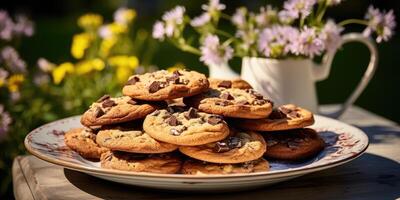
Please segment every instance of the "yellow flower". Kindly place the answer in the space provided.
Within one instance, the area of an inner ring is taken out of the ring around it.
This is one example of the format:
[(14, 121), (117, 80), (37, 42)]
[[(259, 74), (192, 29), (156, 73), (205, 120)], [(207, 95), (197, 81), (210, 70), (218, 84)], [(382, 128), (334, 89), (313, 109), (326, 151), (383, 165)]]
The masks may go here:
[(105, 68), (105, 64), (104, 63), (101, 59), (95, 58), (96, 59), (86, 60), (81, 62), (76, 65), (75, 73), (79, 75), (85, 74), (95, 70), (100, 71), (104, 69)]
[(21, 74), (13, 74), (15, 75), (11, 75), (7, 82), (9, 91), (11, 92), (15, 92), (19, 91), (19, 88), (21, 84), (22, 84), (24, 80), (24, 76)]
[(87, 48), (89, 48), (91, 40), (91, 36), (87, 33), (82, 33), (74, 35), (71, 48), (71, 53), (73, 57), (77, 59), (81, 59), (84, 55)]
[(129, 69), (134, 69), (138, 66), (139, 62), (138, 58), (136, 56), (132, 56), (118, 55), (120, 56), (115, 56), (111, 57), (108, 59), (108, 63), (113, 67), (118, 67), (118, 68), (122, 67), (131, 68)]
[(130, 75), (132, 75), (133, 70), (139, 65), (139, 61), (137, 57), (133, 56), (128, 56), (120, 55), (118, 56), (114, 56), (109, 58), (108, 61), (109, 65), (116, 68), (116, 73), (117, 79), (119, 83), (124, 83), (128, 79)]
[(136, 11), (132, 9), (123, 8), (119, 8), (114, 14), (114, 19), (116, 23), (123, 24), (129, 24), (135, 19), (136, 15)]
[(111, 38), (116, 37), (121, 34), (126, 33), (128, 32), (128, 28), (127, 25), (116, 23), (111, 23), (101, 27), (99, 31), (101, 37), (106, 38)]
[(100, 15), (92, 13), (89, 13), (82, 16), (78, 19), (78, 24), (81, 28), (86, 29), (95, 29), (102, 25), (103, 21), (103, 17)]
[(117, 39), (113, 37), (109, 38), (107, 38), (103, 40), (102, 41), (100, 46), (99, 53), (102, 57), (107, 57), (109, 55), (110, 51), (116, 43), (117, 41)]
[(172, 71), (178, 70), (185, 69), (185, 66), (181, 63), (176, 63), (176, 64), (166, 69), (170, 72), (174, 72)]
[(71, 73), (74, 72), (74, 66), (73, 64), (69, 62), (66, 62), (61, 64), (52, 71), (53, 81), (56, 84), (58, 84), (63, 80), (67, 73)]

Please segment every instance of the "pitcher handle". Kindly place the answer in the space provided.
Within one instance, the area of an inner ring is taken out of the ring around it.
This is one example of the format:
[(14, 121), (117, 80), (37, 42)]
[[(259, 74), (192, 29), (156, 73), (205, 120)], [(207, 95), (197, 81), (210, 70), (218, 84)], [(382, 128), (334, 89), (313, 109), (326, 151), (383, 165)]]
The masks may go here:
[[(378, 51), (376, 47), (375, 42), (370, 38), (366, 37), (361, 34), (357, 33), (350, 33), (342, 36), (342, 40), (339, 46), (343, 46), (345, 43), (354, 42), (358, 42), (362, 43), (367, 46), (370, 52), (370, 60), (367, 68), (361, 80), (353, 92), (337, 111), (324, 115), (334, 118), (338, 118), (353, 104), (363, 91), (366, 87), (372, 78), (376, 70), (378, 62)], [(322, 62), (324, 66), (317, 68), (314, 74), (317, 81), (325, 79), (329, 75), (330, 67), (336, 51), (331, 52), (327, 53), (324, 57)]]

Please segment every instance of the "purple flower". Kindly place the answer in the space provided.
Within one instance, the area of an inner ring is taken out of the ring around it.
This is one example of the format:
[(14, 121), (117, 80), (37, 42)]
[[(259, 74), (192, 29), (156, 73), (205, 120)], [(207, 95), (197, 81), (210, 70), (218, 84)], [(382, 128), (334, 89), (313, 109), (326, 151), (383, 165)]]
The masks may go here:
[(12, 122), (12, 119), (8, 112), (6, 112), (3, 105), (1, 103), (0, 105), (0, 141), (5, 138), (8, 131), (9, 131), (9, 127)]
[(190, 23), (192, 25), (190, 26), (196, 27), (200, 27), (206, 25), (209, 21), (210, 23), (211, 18), (210, 14), (206, 12), (199, 16), (194, 18), (195, 19), (192, 19)]
[(248, 14), (247, 8), (243, 7), (239, 7), (241, 8), (238, 8), (232, 17), (232, 19), (231, 20), (234, 25), (240, 29), (243, 29), (246, 25), (246, 18), (247, 12)]
[(315, 28), (306, 26), (303, 29), (300, 33), (298, 39), (294, 42), (292, 47), (291, 48), (292, 53), (296, 55), (304, 55), (312, 58), (316, 55), (321, 55), (321, 54), (325, 49), (325, 45), (323, 39), (322, 39), (318, 36)]
[(14, 28), (13, 30), (13, 28), (14, 24), (12, 20), (9, 16), (7, 12), (3, 10), (0, 10), (0, 39), (8, 41), (12, 39), (13, 35)]
[(293, 27), (289, 26), (279, 26), (277, 25), (272, 27), (263, 29), (259, 36), (258, 45), (258, 49), (260, 53), (267, 57), (275, 57), (284, 56), (290, 53), (292, 49), (292, 45), (296, 42), (295, 41), (298, 37), (299, 33), (297, 29)]
[(327, 22), (321, 31), (320, 36), (321, 34), (321, 38), (324, 40), (325, 46), (327, 51), (333, 51), (340, 47), (339, 46), (341, 42), (341, 33), (344, 29), (343, 27), (339, 26), (332, 20), (328, 20)]
[(156, 21), (156, 22), (153, 26), (153, 30), (152, 34), (153, 38), (161, 40), (164, 40), (165, 36), (165, 30), (164, 23), (160, 21)]
[(258, 26), (262, 28), (267, 26), (271, 24), (274, 20), (276, 20), (278, 14), (277, 11), (270, 6), (269, 5), (266, 7), (262, 7), (260, 8), (260, 12), (255, 16), (255, 20)]
[(10, 73), (2, 68), (0, 68), (0, 87), (2, 86), (9, 74)]
[(165, 22), (165, 27), (164, 31), (166, 36), (168, 37), (172, 37), (177, 29), (177, 26), (183, 24), (183, 19), (185, 11), (185, 8), (182, 6), (177, 6), (171, 10), (166, 12), (162, 17), (162, 18)]
[(26, 16), (22, 15), (18, 15), (16, 18), (16, 22), (14, 28), (14, 33), (18, 36), (25, 36), (29, 37), (33, 35), (34, 31), (34, 27), (33, 22), (29, 20)]
[(35, 85), (40, 86), (44, 85), (48, 83), (49, 83), (50, 79), (49, 75), (45, 73), (41, 72), (34, 74), (34, 76), (33, 81)]
[(0, 57), (0, 62), (2, 62), (5, 66), (9, 68), (9, 70), (15, 73), (25, 73), (26, 71), (26, 63), (20, 57), (18, 53), (14, 48), (10, 46), (7, 46), (2, 49)]
[(207, 35), (203, 42), (202, 46), (200, 48), (202, 54), (199, 60), (203, 62), (207, 65), (220, 65), (228, 62), (233, 56), (233, 50), (230, 46), (226, 46), (220, 45), (218, 37), (214, 35), (208, 34), (210, 35)]
[(376, 41), (379, 43), (383, 41), (387, 41), (393, 36), (395, 27), (396, 27), (395, 17), (392, 9), (388, 12), (382, 12), (378, 9), (376, 9), (372, 6), (370, 6), (367, 13), (365, 17), (365, 19), (369, 20), (368, 22), (369, 26), (365, 29), (363, 33), (366, 37), (370, 36), (372, 32), (375, 32), (377, 35)]
[(223, 10), (227, 7), (225, 5), (220, 3), (219, 0), (209, 0), (209, 4), (207, 5), (208, 4), (204, 4), (200, 7), (204, 10), (210, 13), (216, 12), (219, 11)]
[(281, 15), (293, 17), (293, 19), (299, 18), (303, 19), (307, 17), (311, 12), (313, 8), (313, 6), (318, 2), (315, 0), (289, 0), (284, 3), (284, 14), (279, 14)]

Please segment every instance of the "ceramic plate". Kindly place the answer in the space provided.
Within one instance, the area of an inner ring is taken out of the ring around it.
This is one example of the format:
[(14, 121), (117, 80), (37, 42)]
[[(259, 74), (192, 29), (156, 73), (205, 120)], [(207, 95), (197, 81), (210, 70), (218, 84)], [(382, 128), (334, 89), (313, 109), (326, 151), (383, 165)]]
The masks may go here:
[(313, 172), (322, 170), (340, 165), (350, 161), (361, 155), (368, 148), (368, 137), (359, 129), (339, 121), (325, 117), (316, 115), (315, 118), (315, 124), (311, 127), (316, 129), (326, 142), (327, 146), (321, 153), (312, 159), (296, 163), (292, 163), (270, 160), (271, 170), (267, 172), (261, 172), (246, 174), (220, 175), (206, 175), (198, 176), (194, 175), (141, 173), (129, 172), (105, 169), (101, 168), (99, 162), (93, 162), (85, 159), (65, 146), (64, 141), (64, 134), (60, 131), (66, 131), (72, 128), (80, 127), (80, 116), (71, 117), (56, 121), (42, 126), (29, 133), (25, 139), (25, 145), (29, 152), (41, 159), (64, 167), (70, 169), (82, 172), (100, 178), (121, 183), (161, 189), (180, 190), (193, 190), (222, 191), (244, 189), (267, 185), (287, 180)]

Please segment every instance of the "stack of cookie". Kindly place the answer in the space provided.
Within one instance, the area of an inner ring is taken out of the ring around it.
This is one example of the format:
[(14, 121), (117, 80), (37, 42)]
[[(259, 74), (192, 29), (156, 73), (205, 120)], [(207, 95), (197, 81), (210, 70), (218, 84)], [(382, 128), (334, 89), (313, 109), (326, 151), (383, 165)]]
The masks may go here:
[(88, 111), (83, 114), (81, 121), (85, 128), (73, 129), (65, 134), (65, 144), (88, 159), (100, 159), (102, 168), (140, 172), (166, 173), (203, 174), (223, 174), (256, 172), (269, 170), (269, 164), (265, 158), (291, 160), (301, 160), (314, 155), (322, 149), (324, 143), (314, 130), (303, 128), (313, 123), (313, 115), (308, 111), (293, 105), (285, 105), (273, 110), (273, 103), (252, 89), (250, 85), (244, 81), (209, 80), (202, 74), (192, 71), (180, 70), (172, 72), (160, 71), (130, 77), (122, 91), (124, 96), (115, 98), (105, 95), (91, 105)]

